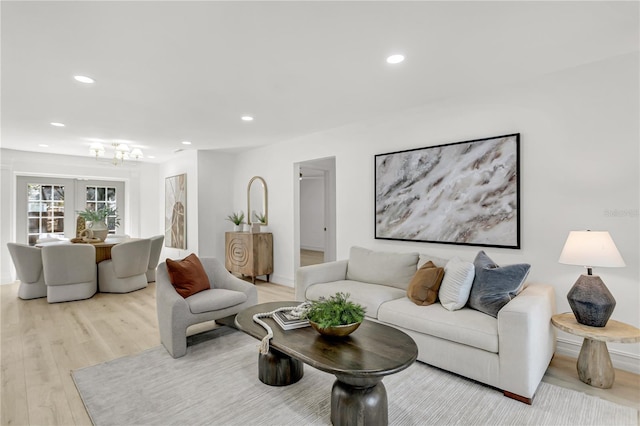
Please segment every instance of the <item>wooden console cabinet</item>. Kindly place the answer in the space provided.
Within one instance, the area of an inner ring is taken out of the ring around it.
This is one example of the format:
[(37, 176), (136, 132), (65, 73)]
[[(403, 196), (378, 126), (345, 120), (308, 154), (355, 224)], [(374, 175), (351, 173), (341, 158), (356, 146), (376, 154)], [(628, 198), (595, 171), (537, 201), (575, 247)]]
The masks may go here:
[(265, 275), (268, 283), (270, 275), (273, 271), (273, 242), (272, 233), (229, 232), (225, 232), (225, 267), (230, 272), (252, 277), (252, 281), (255, 285), (255, 280), (256, 276)]

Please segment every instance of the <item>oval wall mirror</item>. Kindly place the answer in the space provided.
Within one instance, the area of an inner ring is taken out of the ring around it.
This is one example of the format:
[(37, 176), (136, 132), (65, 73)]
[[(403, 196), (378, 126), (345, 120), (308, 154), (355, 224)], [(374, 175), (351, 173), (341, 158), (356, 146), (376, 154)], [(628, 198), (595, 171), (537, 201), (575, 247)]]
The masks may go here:
[(261, 225), (268, 225), (268, 195), (266, 183), (262, 177), (254, 176), (249, 182), (247, 192), (247, 198), (248, 202), (247, 209), (248, 214), (247, 223), (258, 223)]

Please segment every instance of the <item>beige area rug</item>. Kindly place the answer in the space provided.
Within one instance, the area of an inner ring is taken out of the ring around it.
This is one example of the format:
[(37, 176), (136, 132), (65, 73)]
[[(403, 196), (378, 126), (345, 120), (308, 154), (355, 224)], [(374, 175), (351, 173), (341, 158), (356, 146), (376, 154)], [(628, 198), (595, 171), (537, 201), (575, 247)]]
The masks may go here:
[[(330, 392), (335, 377), (305, 365), (304, 378), (297, 383), (283, 388), (263, 385), (257, 378), (258, 341), (241, 332), (223, 327), (196, 338), (184, 358), (173, 359), (162, 346), (134, 355), (73, 371), (72, 375), (94, 425), (330, 425)], [(500, 391), (418, 362), (406, 370), (384, 378), (389, 400), (389, 423), (396, 425), (638, 425), (638, 410), (581, 393), (541, 382), (533, 407), (504, 397)]]

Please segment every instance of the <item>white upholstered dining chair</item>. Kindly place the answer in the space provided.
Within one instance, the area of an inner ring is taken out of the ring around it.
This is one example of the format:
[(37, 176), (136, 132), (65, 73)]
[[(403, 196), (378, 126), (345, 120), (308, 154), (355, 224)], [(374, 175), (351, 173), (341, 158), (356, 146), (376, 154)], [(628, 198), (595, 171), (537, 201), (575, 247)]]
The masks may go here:
[(164, 239), (164, 235), (158, 235), (150, 238), (151, 243), (149, 260), (148, 267), (146, 274), (147, 282), (156, 282), (156, 270), (158, 265)]
[(98, 265), (98, 284), (100, 292), (121, 293), (125, 293), (130, 292), (144, 288), (148, 286), (146, 275), (148, 267), (151, 242), (149, 239), (137, 239), (117, 244), (111, 248), (111, 259), (102, 261)]
[(47, 297), (47, 289), (44, 279), (41, 249), (23, 244), (9, 242), (7, 246), (16, 269), (17, 278), (20, 282), (18, 290), (18, 297), (22, 299), (30, 299)]
[(45, 284), (47, 288), (47, 302), (52, 303), (79, 300), (91, 298), (97, 291), (95, 255), (95, 247), (90, 244), (60, 244), (46, 246), (41, 249)]

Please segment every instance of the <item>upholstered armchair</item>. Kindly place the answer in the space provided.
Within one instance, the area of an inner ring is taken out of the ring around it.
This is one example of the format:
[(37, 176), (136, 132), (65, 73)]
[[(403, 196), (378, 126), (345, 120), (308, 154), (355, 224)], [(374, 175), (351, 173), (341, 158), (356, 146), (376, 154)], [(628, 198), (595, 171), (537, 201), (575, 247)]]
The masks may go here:
[(20, 282), (18, 293), (18, 297), (22, 299), (30, 299), (46, 297), (47, 293), (47, 289), (44, 279), (41, 249), (39, 248), (17, 243), (6, 243), (16, 269), (17, 277)]
[(161, 342), (173, 358), (185, 356), (187, 349), (186, 331), (189, 326), (208, 321), (221, 319), (236, 314), (242, 310), (257, 303), (257, 291), (254, 285), (239, 279), (228, 272), (217, 258), (200, 258), (200, 260), (210, 282), (210, 288), (184, 298), (176, 291), (170, 280), (167, 270), (166, 262), (162, 262), (158, 267), (156, 281), (156, 298), (158, 321)]
[(148, 268), (146, 273), (146, 277), (148, 282), (156, 282), (156, 269), (158, 265), (164, 239), (164, 235), (158, 235), (150, 238), (151, 242), (150, 254), (149, 259)]
[(127, 293), (147, 287), (146, 271), (148, 267), (151, 242), (148, 238), (124, 242), (113, 246), (111, 250), (111, 259), (102, 261), (98, 265), (98, 283), (100, 292), (119, 293)]
[(47, 287), (47, 302), (52, 303), (79, 300), (91, 298), (97, 291), (95, 255), (95, 246), (88, 244), (59, 244), (46, 246), (41, 249), (45, 283)]

